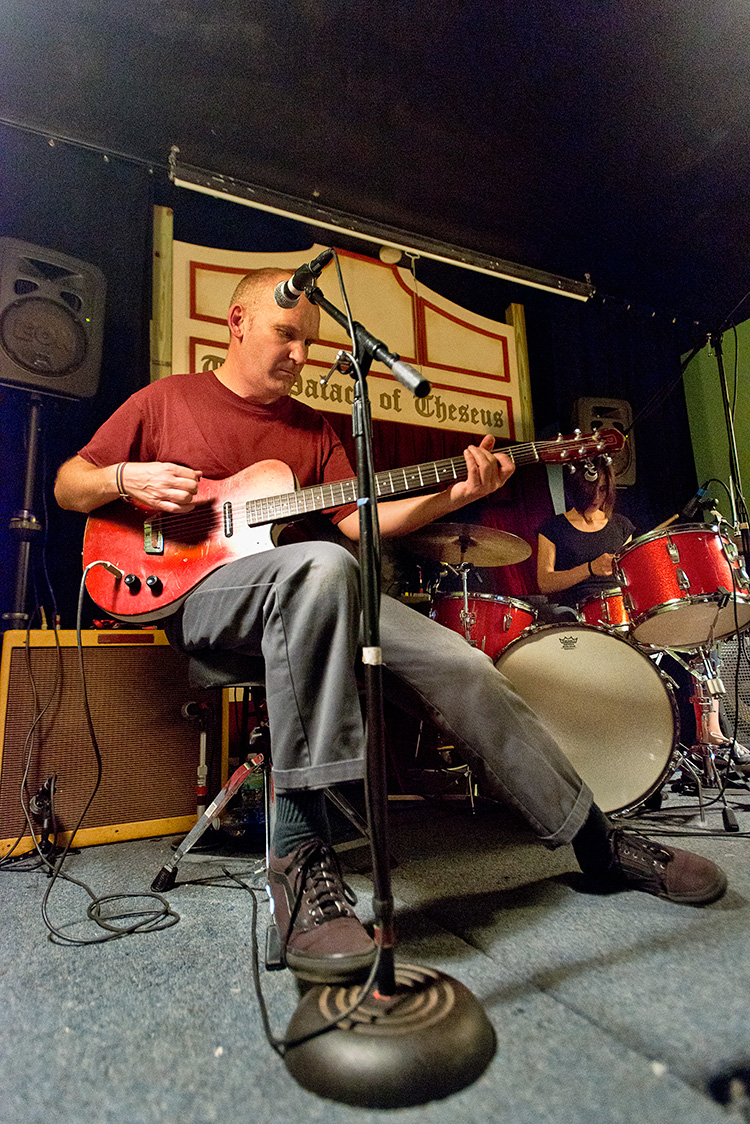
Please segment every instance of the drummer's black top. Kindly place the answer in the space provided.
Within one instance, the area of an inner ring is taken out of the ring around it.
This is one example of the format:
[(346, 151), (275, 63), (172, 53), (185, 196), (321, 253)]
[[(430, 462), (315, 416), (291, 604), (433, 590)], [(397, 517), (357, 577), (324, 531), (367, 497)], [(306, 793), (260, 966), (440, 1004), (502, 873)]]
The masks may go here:
[[(634, 524), (626, 517), (614, 512), (601, 530), (593, 532), (583, 532), (574, 527), (562, 513), (545, 520), (538, 532), (555, 545), (555, 571), (568, 570), (595, 559), (604, 553), (616, 553), (635, 532)], [(620, 588), (613, 575), (607, 576), (593, 576), (559, 593), (550, 595), (551, 600), (561, 604), (576, 606), (587, 597), (602, 590)]]

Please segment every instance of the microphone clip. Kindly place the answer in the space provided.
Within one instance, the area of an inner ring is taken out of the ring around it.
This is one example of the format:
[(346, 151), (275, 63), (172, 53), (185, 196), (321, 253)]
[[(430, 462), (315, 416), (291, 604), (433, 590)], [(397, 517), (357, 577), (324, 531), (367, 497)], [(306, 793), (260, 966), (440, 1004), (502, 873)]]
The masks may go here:
[(345, 375), (354, 375), (355, 365), (353, 356), (348, 352), (340, 349), (334, 362), (327, 373), (320, 378), (320, 386), (325, 388), (336, 370)]

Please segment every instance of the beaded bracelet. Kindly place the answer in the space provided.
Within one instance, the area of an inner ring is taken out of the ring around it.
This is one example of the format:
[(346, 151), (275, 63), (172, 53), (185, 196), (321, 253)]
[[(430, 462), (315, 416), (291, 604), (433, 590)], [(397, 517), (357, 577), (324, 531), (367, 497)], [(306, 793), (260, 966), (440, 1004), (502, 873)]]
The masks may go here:
[(115, 479), (116, 486), (120, 499), (126, 502), (130, 502), (130, 497), (125, 489), (123, 481), (123, 472), (126, 462), (122, 462), (117, 465)]

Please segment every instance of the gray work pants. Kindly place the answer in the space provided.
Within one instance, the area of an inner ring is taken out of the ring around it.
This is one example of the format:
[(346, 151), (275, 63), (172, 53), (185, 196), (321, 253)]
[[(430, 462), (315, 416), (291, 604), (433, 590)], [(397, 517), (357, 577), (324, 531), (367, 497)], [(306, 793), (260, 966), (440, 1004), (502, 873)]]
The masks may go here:
[[(264, 658), (275, 786), (279, 792), (320, 788), (363, 776), (364, 736), (355, 671), (360, 620), (358, 564), (348, 551), (334, 543), (316, 542), (284, 546), (232, 562), (208, 577), (165, 624), (170, 641), (199, 657), (202, 648)], [(483, 653), (471, 647), (462, 637), (392, 598), (382, 597), (380, 623), (385, 688), (394, 702), (427, 715), (447, 734), (481, 779), (486, 793), (515, 807), (550, 848), (569, 842), (585, 820), (592, 801), (591, 793), (538, 719)]]

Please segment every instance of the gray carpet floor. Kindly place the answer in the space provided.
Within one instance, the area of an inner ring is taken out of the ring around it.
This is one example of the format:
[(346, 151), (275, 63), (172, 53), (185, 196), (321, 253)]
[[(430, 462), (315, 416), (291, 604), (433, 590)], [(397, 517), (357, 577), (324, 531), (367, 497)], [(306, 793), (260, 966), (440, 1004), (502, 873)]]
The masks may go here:
[[(750, 880), (750, 793), (732, 792), (741, 832), (725, 834), (719, 811), (707, 813), (708, 828), (699, 826), (689, 797), (672, 795), (667, 800), (668, 829), (696, 832), (686, 845), (724, 865), (731, 885), (723, 900), (702, 909), (678, 906), (635, 892), (601, 896), (583, 892), (570, 848), (548, 853), (507, 811), (487, 803), (474, 813), (456, 801), (391, 804), (392, 874), (397, 911), (397, 961), (437, 968), (465, 984), (482, 1003), (498, 1037), (495, 1056), (479, 1080), (445, 1099), (395, 1111), (403, 1118), (451, 1124), (499, 1120), (522, 1124), (707, 1124), (746, 1119), (739, 1101), (730, 1111), (710, 1096), (709, 1083), (717, 1074), (750, 1064), (750, 957), (748, 951)], [(4, 916), (0, 938), (0, 1118), (4, 1124), (201, 1124), (241, 1121), (366, 1122), (393, 1110), (348, 1107), (308, 1093), (298, 1085), (266, 1040), (253, 984), (251, 906), (249, 892), (221, 874), (223, 867), (260, 886), (260, 857), (235, 850), (228, 855), (185, 859), (167, 899), (181, 919), (171, 927), (80, 947), (48, 940), (41, 904), (50, 879), (42, 871), (0, 872)], [(67, 871), (100, 895), (144, 892), (171, 852), (166, 838), (84, 848), (68, 860)], [(89, 941), (103, 932), (85, 917), (90, 898), (81, 887), (57, 880), (46, 904), (50, 922), (71, 937)], [(260, 971), (272, 1032), (282, 1035), (301, 997), (291, 973)], [(372, 916), (366, 850), (356, 845), (342, 852), (360, 899), (360, 916)], [(137, 898), (107, 907), (115, 913), (147, 904)], [(266, 909), (262, 902), (258, 922), (262, 948)]]

